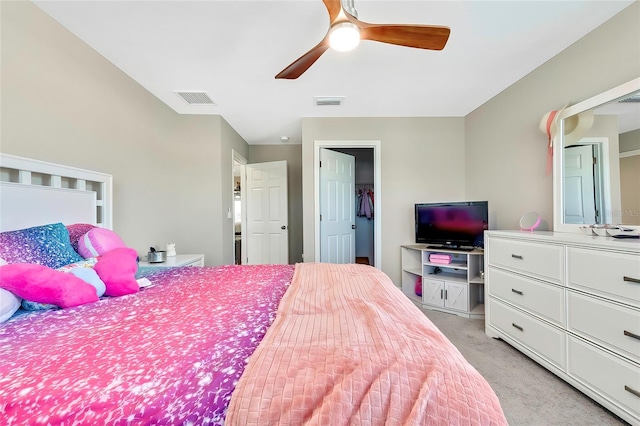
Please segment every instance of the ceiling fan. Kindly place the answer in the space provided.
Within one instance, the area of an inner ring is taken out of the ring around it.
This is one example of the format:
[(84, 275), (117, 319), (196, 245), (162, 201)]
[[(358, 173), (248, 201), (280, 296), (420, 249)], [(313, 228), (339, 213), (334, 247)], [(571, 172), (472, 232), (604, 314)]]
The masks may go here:
[(337, 50), (350, 50), (356, 46), (360, 40), (369, 40), (410, 47), (433, 50), (442, 50), (445, 46), (450, 34), (450, 28), (442, 26), (389, 24), (372, 24), (358, 20), (356, 11), (353, 4), (353, 0), (323, 0), (329, 14), (330, 22), (330, 28), (322, 41), (275, 76), (275, 79), (296, 79), (301, 75), (327, 50), (331, 47)]

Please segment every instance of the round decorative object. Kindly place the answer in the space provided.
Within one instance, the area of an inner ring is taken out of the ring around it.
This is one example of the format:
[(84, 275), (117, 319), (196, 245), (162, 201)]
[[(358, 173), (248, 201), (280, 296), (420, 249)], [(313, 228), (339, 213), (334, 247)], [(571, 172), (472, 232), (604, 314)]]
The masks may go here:
[(524, 231), (532, 231), (536, 229), (540, 225), (541, 219), (537, 212), (528, 212), (523, 215), (520, 220), (520, 229)]

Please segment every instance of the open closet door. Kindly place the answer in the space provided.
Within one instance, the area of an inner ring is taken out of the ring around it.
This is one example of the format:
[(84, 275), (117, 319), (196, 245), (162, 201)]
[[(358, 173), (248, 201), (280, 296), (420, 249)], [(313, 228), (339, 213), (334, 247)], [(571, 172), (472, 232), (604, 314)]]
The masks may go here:
[(288, 205), (287, 182), (287, 161), (276, 161), (274, 162), (248, 164), (246, 168), (247, 202), (247, 264), (288, 264)]
[(320, 184), (320, 242), (321, 262), (336, 263), (355, 263), (355, 158), (351, 155), (341, 153), (321, 147), (320, 152), (321, 165), (319, 170)]

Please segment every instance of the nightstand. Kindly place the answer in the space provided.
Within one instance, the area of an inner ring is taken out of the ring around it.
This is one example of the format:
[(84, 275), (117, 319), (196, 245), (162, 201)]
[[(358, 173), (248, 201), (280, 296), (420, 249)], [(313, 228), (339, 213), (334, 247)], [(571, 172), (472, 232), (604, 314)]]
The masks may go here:
[(166, 261), (159, 263), (150, 263), (146, 261), (139, 261), (139, 267), (167, 268), (174, 267), (183, 267), (187, 266), (191, 267), (198, 266), (204, 266), (204, 254), (177, 254), (179, 255), (168, 257), (167, 256)]

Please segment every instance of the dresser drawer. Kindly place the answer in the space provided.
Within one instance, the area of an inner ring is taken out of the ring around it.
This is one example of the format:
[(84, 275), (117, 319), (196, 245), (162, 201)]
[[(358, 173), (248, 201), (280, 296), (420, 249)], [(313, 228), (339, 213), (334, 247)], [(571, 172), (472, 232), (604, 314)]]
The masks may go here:
[(640, 397), (633, 392), (640, 394), (640, 370), (638, 366), (609, 354), (574, 337), (569, 337), (568, 372), (570, 376), (591, 388), (599, 394), (612, 401), (635, 417), (640, 423)]
[(564, 370), (566, 353), (565, 336), (564, 332), (533, 317), (510, 307), (490, 297), (489, 302), (489, 323), (494, 327), (526, 346), (559, 368)]
[(624, 307), (588, 296), (568, 291), (569, 310), (568, 329), (629, 358), (640, 363), (640, 311)]
[(489, 264), (536, 277), (558, 284), (564, 284), (564, 278), (563, 247), (558, 245), (544, 244), (532, 242), (524, 242), (504, 239), (488, 238), (488, 260)]
[(565, 323), (565, 296), (564, 288), (548, 284), (494, 268), (489, 268), (488, 274), (486, 279), (489, 284), (489, 294), (499, 298), (544, 318), (545, 319), (558, 325), (564, 327)]
[(568, 248), (568, 286), (592, 292), (601, 296), (614, 299), (627, 304), (640, 307), (640, 270), (640, 256), (627, 254), (576, 248)]

